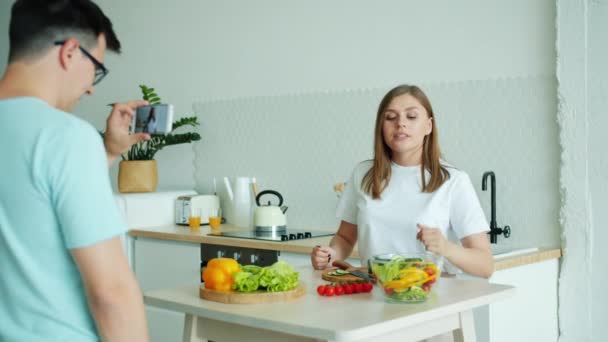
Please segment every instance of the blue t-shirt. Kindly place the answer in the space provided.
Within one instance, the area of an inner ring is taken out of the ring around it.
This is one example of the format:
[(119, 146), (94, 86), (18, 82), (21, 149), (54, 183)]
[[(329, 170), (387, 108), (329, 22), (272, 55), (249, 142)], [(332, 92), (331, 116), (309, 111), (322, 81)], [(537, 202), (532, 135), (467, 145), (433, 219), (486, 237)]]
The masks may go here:
[(56, 109), (38, 99), (25, 97), (0, 100), (0, 334), (0, 341), (98, 341), (99, 337), (87, 303), (84, 286), (69, 249), (85, 247), (124, 233), (127, 227), (116, 207), (110, 185), (106, 154), (99, 133), (88, 123), (72, 115)]

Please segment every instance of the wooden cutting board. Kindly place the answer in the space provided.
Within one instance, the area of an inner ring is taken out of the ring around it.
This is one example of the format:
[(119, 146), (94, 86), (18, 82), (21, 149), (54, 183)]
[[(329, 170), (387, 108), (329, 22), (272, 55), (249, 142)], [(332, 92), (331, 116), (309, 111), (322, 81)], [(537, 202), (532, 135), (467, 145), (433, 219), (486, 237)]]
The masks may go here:
[(295, 289), (289, 291), (277, 292), (258, 291), (249, 293), (245, 293), (233, 291), (218, 291), (204, 288), (204, 284), (200, 286), (199, 297), (204, 299), (229, 304), (252, 304), (269, 303), (286, 301), (304, 296), (306, 292), (305, 285), (300, 281), (299, 286)]
[[(325, 270), (322, 274), (322, 279), (332, 282), (347, 282), (362, 281), (365, 279), (349, 274), (339, 276), (335, 275), (329, 275), (328, 273), (335, 271), (337, 269), (328, 269), (330, 270)], [(367, 267), (352, 267), (354, 268), (350, 268), (346, 271), (355, 270), (359, 270), (365, 273), (369, 272), (368, 271)]]

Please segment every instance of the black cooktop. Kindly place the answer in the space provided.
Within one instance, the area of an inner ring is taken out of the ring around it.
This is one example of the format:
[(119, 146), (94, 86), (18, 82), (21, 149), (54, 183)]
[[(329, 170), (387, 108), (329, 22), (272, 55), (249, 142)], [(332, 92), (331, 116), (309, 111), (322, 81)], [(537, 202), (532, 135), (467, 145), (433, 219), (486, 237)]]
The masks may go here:
[(236, 231), (207, 234), (210, 235), (217, 236), (238, 238), (260, 240), (279, 242), (292, 240), (296, 240), (320, 237), (325, 236), (331, 236), (336, 233), (331, 232), (307, 230), (292, 230), (288, 229), (283, 231), (271, 232), (257, 232), (252, 230), (244, 231)]

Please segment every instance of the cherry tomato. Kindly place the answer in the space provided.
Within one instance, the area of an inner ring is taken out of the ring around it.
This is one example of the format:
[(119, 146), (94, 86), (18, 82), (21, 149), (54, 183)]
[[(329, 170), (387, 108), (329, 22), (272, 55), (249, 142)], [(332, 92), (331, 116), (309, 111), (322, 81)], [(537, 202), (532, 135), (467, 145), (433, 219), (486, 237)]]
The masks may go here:
[(359, 293), (363, 292), (363, 284), (358, 282), (354, 284), (354, 293)]
[(434, 275), (435, 274), (435, 270), (432, 268), (428, 267), (423, 270), (430, 276)]
[(344, 284), (343, 286), (345, 295), (346, 294), (351, 294), (355, 291), (354, 290), (353, 284)]
[(344, 289), (343, 285), (336, 285), (335, 287), (335, 291), (334, 291), (336, 296), (342, 296), (340, 295), (344, 294)]
[(325, 285), (319, 285), (317, 288), (317, 293), (322, 296), (325, 294)]
[(368, 293), (372, 291), (373, 287), (373, 284), (369, 282), (365, 282), (364, 284), (363, 282), (363, 292), (364, 292)]
[(425, 283), (422, 287), (422, 288), (425, 292), (429, 292), (430, 290), (430, 285), (426, 284)]
[(384, 288), (385, 293), (390, 296), (391, 295), (395, 292), (394, 291), (392, 288)]
[(436, 282), (436, 278), (434, 278), (430, 280), (425, 283), (425, 284), (429, 284), (430, 285), (435, 283)]
[(330, 285), (326, 285), (325, 288), (325, 296), (331, 297), (332, 296), (335, 294), (335, 290), (334, 286)]

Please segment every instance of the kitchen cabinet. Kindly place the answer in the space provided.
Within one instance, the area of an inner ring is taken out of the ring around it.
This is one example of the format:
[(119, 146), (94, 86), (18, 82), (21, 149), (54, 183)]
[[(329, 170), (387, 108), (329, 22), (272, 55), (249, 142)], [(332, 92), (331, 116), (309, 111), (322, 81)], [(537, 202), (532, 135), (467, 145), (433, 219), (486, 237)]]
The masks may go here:
[[(539, 262), (496, 271), (489, 280), (490, 283), (510, 285), (516, 288), (515, 295), (508, 300), (495, 303), (474, 310), (474, 314), (477, 337), (479, 341), (496, 342), (534, 342), (539, 341), (554, 342), (558, 341), (558, 268), (559, 270), (558, 259), (550, 259)], [(464, 275), (459, 278), (474, 278)]]

